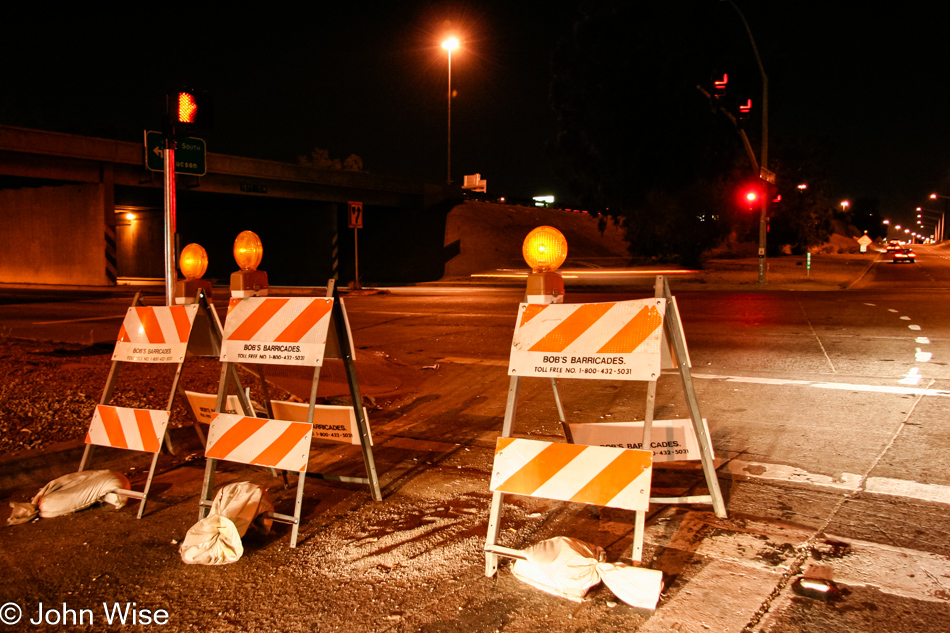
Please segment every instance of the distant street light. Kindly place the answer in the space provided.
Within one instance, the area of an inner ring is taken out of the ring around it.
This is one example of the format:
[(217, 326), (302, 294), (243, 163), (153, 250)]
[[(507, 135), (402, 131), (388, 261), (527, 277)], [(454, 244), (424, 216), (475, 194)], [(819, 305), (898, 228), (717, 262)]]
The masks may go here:
[(447, 184), (451, 184), (451, 105), (452, 99), (451, 76), (451, 69), (452, 51), (459, 47), (459, 43), (458, 39), (454, 37), (450, 37), (442, 43), (442, 48), (446, 50), (448, 55), (448, 106), (447, 129)]

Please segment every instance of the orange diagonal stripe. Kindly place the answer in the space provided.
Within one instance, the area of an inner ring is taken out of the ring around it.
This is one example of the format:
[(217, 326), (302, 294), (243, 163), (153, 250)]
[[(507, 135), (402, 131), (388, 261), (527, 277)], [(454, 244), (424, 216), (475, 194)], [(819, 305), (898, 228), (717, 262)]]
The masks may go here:
[(142, 442), (144, 451), (154, 453), (159, 450), (160, 445), (150, 413), (148, 411), (137, 409), (133, 411), (135, 419)]
[(520, 326), (523, 326), (540, 313), (549, 306), (540, 304), (528, 304), (524, 309)]
[(618, 333), (600, 348), (596, 353), (631, 353), (651, 335), (656, 329), (662, 325), (662, 318), (655, 306), (645, 307), (620, 329)]
[(137, 307), (135, 310), (140, 322), (141, 327), (149, 344), (158, 344), (166, 342), (153, 307)]
[(127, 448), (128, 446), (120, 421), (117, 409), (109, 406), (97, 405), (97, 409), (109, 442), (109, 446), (117, 448)]
[(615, 303), (597, 303), (595, 304), (582, 304), (571, 314), (564, 319), (550, 332), (528, 350), (532, 352), (550, 352), (557, 353), (561, 352), (585, 332), (605, 314)]
[(311, 429), (311, 425), (303, 423), (291, 423), (285, 431), (261, 453), (251, 461), (252, 464), (266, 466), (276, 466), (297, 444)]
[(188, 342), (192, 324), (192, 322), (189, 317), (187, 308), (183, 306), (173, 306), (169, 309), (176, 328), (178, 338), (178, 342)]
[(624, 451), (572, 497), (569, 501), (605, 506), (635, 479), (644, 472), (644, 467), (651, 464), (650, 452)]
[(121, 327), (120, 326), (120, 331), (117, 338), (117, 342), (130, 342), (129, 336), (124, 326), (124, 321)]
[(263, 301), (254, 311), (250, 313), (229, 337), (229, 340), (240, 340), (247, 341), (252, 340), (254, 336), (290, 299), (284, 299), (270, 298)]
[(554, 443), (543, 450), (534, 458), (496, 487), (500, 491), (517, 494), (530, 495), (542, 485), (561, 470), (584, 449), (574, 445)]
[(321, 318), (329, 312), (332, 307), (332, 301), (322, 300), (314, 300), (275, 338), (275, 342), (300, 342), (303, 338), (314, 326)]
[(221, 435), (215, 443), (206, 450), (206, 457), (222, 459), (227, 459), (231, 452), (245, 441), (262, 427), (263, 427), (267, 419), (259, 418), (243, 417), (229, 429)]
[(499, 453), (517, 439), (513, 437), (498, 437), (496, 441), (496, 449), (495, 454), (497, 455)]

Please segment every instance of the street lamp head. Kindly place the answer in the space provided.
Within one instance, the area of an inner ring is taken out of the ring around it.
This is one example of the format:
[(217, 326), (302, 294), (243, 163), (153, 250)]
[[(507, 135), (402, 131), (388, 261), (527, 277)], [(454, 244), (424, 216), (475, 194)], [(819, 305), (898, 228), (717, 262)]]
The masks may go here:
[(929, 197), (931, 199), (937, 199), (938, 197), (939, 196), (935, 193), (931, 193)]
[(442, 42), (442, 48), (450, 52), (458, 48), (459, 46), (459, 40), (455, 37), (451, 37)]

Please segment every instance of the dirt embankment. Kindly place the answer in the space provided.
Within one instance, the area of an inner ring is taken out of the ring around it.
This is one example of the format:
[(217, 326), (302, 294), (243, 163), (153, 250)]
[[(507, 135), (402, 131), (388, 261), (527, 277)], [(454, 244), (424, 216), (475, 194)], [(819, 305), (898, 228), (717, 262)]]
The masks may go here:
[(578, 212), (471, 201), (467, 201), (451, 210), (447, 216), (445, 245), (450, 247), (457, 242), (460, 253), (446, 263), (445, 272), (446, 277), (468, 276), (474, 273), (507, 268), (526, 268), (521, 252), (524, 237), (534, 228), (544, 225), (553, 226), (564, 234), (568, 243), (567, 267), (597, 266), (624, 263), (629, 260), (624, 228), (611, 216), (601, 218)]

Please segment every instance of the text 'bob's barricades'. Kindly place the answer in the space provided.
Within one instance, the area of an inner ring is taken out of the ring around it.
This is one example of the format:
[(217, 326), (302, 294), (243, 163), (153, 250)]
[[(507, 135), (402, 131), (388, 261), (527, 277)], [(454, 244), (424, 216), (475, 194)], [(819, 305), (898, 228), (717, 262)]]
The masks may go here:
[[(296, 473), (298, 478), (294, 515), (268, 513), (268, 518), (292, 524), (291, 547), (296, 546), (300, 523), (304, 482), (313, 438), (361, 445), (367, 477), (319, 474), (323, 479), (369, 484), (374, 500), (382, 499), (372, 451), (370, 431), (356, 376), (351, 334), (342, 299), (337, 296), (331, 280), (325, 298), (250, 297), (231, 300), (225, 325), (220, 357), (223, 367), (214, 412), (211, 417), (206, 450), (207, 465), (201, 497), (199, 519), (205, 517), (212, 502), (216, 462), (222, 460)], [(263, 365), (281, 365), (314, 368), (308, 405), (273, 401), (268, 397)], [(349, 411), (341, 412), (339, 407), (320, 407), (316, 402), (320, 371), (326, 357), (343, 360), (353, 404)], [(236, 373), (232, 369), (236, 364), (256, 366), (263, 390), (267, 418), (257, 418), (246, 394), (237, 388), (237, 396), (243, 413), (225, 413)]]

